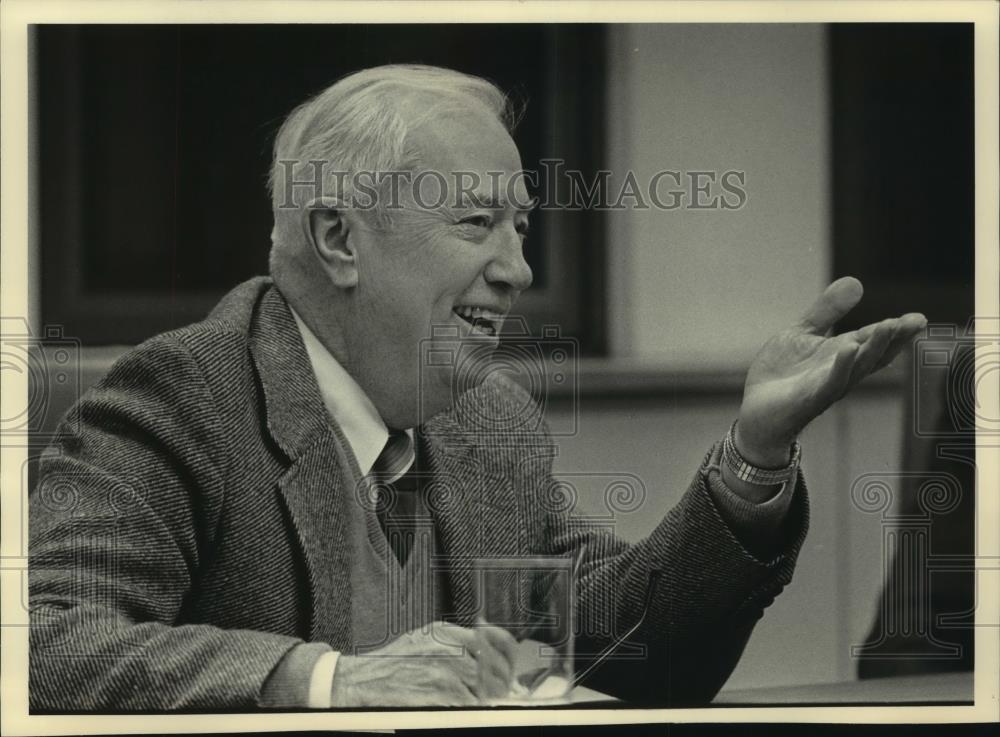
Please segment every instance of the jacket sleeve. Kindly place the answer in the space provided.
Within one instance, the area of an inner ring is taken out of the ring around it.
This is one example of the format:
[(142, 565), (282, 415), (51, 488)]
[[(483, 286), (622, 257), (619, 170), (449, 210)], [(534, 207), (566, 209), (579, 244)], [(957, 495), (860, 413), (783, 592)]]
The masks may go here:
[(590, 670), (583, 682), (590, 687), (634, 702), (665, 706), (708, 704), (731, 674), (762, 612), (790, 581), (795, 560), (808, 526), (808, 504), (804, 480), (800, 473), (788, 513), (779, 532), (778, 553), (770, 560), (759, 560), (743, 546), (719, 513), (709, 485), (722, 483), (718, 467), (719, 445), (709, 453), (683, 497), (646, 539), (630, 545), (606, 531), (594, 530), (585, 521), (566, 514), (550, 514), (552, 554), (567, 555), (586, 546), (578, 574), (576, 639), (577, 673)]
[(30, 548), (29, 581), (31, 626), (29, 696), (32, 711), (112, 711), (255, 706), (268, 675), (299, 639), (261, 632), (226, 630), (203, 624), (179, 624), (220, 518), (229, 457), (213, 399), (194, 357), (180, 342), (161, 336), (121, 359), (106, 377), (71, 409), (57, 439), (42, 456), (38, 481), (30, 496)]

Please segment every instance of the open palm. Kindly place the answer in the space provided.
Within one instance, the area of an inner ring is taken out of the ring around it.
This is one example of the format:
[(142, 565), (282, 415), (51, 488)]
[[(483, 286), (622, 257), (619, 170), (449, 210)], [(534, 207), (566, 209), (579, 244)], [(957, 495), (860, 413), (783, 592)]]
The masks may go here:
[(864, 377), (888, 364), (927, 324), (923, 315), (912, 313), (868, 325), (860, 329), (834, 336), (830, 334), (834, 325), (860, 301), (863, 291), (861, 283), (852, 277), (844, 277), (831, 284), (804, 315), (797, 325), (780, 332), (767, 341), (753, 361), (747, 375), (737, 429), (737, 445), (751, 463), (766, 466), (781, 466), (791, 443), (806, 425), (844, 395)]

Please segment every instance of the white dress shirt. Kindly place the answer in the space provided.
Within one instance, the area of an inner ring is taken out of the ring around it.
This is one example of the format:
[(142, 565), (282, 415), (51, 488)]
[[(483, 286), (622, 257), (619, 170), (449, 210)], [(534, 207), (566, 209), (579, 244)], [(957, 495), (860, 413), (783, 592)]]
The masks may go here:
[[(355, 457), (361, 474), (368, 475), (389, 438), (389, 431), (373, 403), (360, 386), (326, 348), (295, 311), (290, 308), (299, 330), (324, 403), (330, 415), (342, 431)], [(315, 663), (310, 680), (308, 708), (330, 708), (332, 688), (339, 652), (332, 651), (320, 657)], [(413, 441), (413, 429), (406, 429), (407, 433)]]

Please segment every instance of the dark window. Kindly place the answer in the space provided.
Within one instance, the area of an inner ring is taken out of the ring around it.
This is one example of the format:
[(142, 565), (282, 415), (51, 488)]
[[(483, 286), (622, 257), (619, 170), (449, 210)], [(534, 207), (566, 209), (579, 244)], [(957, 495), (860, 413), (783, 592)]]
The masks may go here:
[(971, 24), (835, 24), (830, 27), (831, 82), (833, 121), (832, 138), (834, 267), (837, 276), (851, 274), (860, 277), (867, 287), (863, 302), (849, 317), (851, 327), (907, 311), (923, 311), (931, 322), (953, 322), (963, 329), (973, 310), (974, 258), (974, 161), (973, 28)]
[[(529, 105), (515, 135), (526, 169), (537, 169), (542, 158), (564, 158), (569, 169), (596, 170), (603, 147), (603, 27), (591, 25), (290, 25), (38, 26), (40, 226), (43, 320), (88, 343), (131, 343), (202, 317), (222, 294), (241, 280), (266, 272), (272, 220), (266, 186), (273, 136), (290, 109), (348, 72), (384, 63), (417, 62), (447, 66), (488, 78)], [(526, 254), (535, 274), (535, 286), (525, 294), (519, 307), (536, 333), (544, 324), (559, 324), (564, 333), (579, 338), (586, 352), (600, 352), (603, 342), (603, 295), (599, 212), (536, 212)]]

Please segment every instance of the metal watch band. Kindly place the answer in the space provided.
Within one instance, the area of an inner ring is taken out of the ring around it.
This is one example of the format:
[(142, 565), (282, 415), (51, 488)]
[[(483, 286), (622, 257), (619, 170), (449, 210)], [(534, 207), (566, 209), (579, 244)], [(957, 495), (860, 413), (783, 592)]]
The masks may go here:
[(722, 455), (722, 461), (736, 477), (748, 483), (765, 486), (783, 484), (795, 478), (799, 464), (801, 452), (800, 445), (797, 441), (793, 443), (790, 462), (787, 466), (777, 469), (766, 469), (755, 466), (746, 461), (737, 450), (735, 443), (735, 431), (736, 423), (734, 422), (726, 436), (723, 442)]

